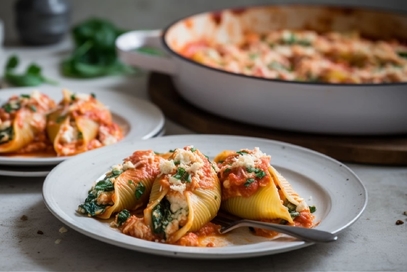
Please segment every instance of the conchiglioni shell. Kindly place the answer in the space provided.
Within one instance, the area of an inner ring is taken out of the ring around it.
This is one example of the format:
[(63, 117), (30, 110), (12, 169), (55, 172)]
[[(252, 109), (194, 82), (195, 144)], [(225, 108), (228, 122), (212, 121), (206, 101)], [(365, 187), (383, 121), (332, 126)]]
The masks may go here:
[(274, 183), (270, 183), (264, 187), (260, 187), (257, 192), (249, 197), (244, 197), (238, 196), (229, 198), (223, 201), (222, 200), (221, 209), (240, 217), (243, 218), (255, 220), (276, 219), (283, 219), (291, 223), (293, 222), (287, 208), (283, 205), (278, 193), (277, 189)]
[(231, 155), (235, 154), (237, 152), (229, 150), (224, 150), (215, 157), (214, 160), (215, 163), (223, 162), (225, 159)]
[(191, 192), (189, 191), (185, 192), (186, 199), (188, 204), (189, 213), (188, 214), (188, 220), (186, 224), (167, 238), (168, 243), (174, 243), (177, 241), (188, 232), (198, 231), (200, 229), (207, 223), (213, 219), (216, 215), (220, 207), (221, 200), (220, 185), (217, 181), (215, 187), (210, 189), (203, 189), (199, 188)]
[[(198, 188), (193, 191), (183, 191), (188, 205), (188, 216), (187, 223), (167, 238), (167, 243), (174, 243), (177, 241), (188, 232), (198, 230), (215, 217), (220, 207), (221, 197), (220, 184), (216, 174), (213, 175), (214, 183), (214, 187), (205, 189)], [(171, 189), (168, 187), (161, 186), (160, 179), (165, 178), (165, 175), (155, 179), (151, 192), (149, 204), (144, 211), (144, 217), (146, 224), (152, 226), (152, 212), (154, 209), (168, 193)]]
[(100, 124), (88, 118), (84, 117), (78, 117), (74, 119), (79, 130), (82, 134), (83, 139), (83, 143), (86, 147), (90, 141), (96, 138), (98, 134), (99, 125)]
[(152, 212), (154, 208), (158, 205), (168, 192), (169, 191), (169, 187), (162, 187), (161, 184), (160, 179), (164, 178), (164, 176), (160, 176), (154, 180), (149, 198), (149, 201), (147, 206), (145, 210), (144, 211), (144, 219), (146, 224), (152, 227), (153, 223), (152, 222)]
[[(155, 176), (147, 176), (142, 172), (138, 169), (128, 169), (115, 178), (113, 199), (114, 205), (107, 207), (105, 211), (101, 214), (97, 215), (98, 218), (104, 219), (108, 219), (114, 214), (124, 209), (131, 210), (135, 210), (147, 204), (148, 199)], [(143, 194), (138, 200), (136, 197), (136, 191), (140, 183), (144, 185), (145, 189)]]
[(274, 167), (270, 166), (269, 169), (270, 174), (271, 174), (276, 185), (277, 186), (282, 190), (283, 194), (288, 201), (293, 204), (297, 206), (299, 205), (299, 203), (303, 201), (303, 197), (302, 199), (297, 192), (293, 189), (291, 185)]
[(47, 122), (46, 129), (49, 140), (53, 143), (54, 143), (55, 139), (57, 136), (61, 128), (61, 126), (65, 125), (69, 122), (69, 118), (67, 116), (66, 118), (62, 120), (58, 120), (58, 119), (63, 117), (63, 110), (64, 109), (60, 108), (55, 110), (48, 114), (47, 118)]
[[(0, 153), (12, 152), (17, 151), (25, 146), (34, 140), (36, 129), (31, 126), (31, 122), (34, 116), (29, 111), (25, 109), (20, 109), (16, 114), (15, 118), (12, 123), (13, 129), (13, 138), (9, 141), (0, 145)], [(21, 126), (17, 125), (21, 122)]]

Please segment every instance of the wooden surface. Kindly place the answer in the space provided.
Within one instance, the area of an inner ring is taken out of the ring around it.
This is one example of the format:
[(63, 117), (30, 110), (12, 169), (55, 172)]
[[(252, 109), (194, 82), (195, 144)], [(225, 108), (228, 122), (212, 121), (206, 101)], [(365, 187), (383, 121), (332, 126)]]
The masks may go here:
[(341, 136), (321, 135), (291, 132), (266, 128), (242, 123), (232, 120), (220, 117), (197, 108), (186, 101), (178, 94), (173, 84), (170, 76), (153, 72), (150, 76), (148, 84), (148, 90), (151, 100), (162, 109), (167, 118), (197, 133), (208, 134), (214, 134), (237, 135), (258, 137), (287, 142), (308, 148), (322, 153), (341, 161), (356, 163), (390, 165), (407, 165), (407, 135), (387, 136)]

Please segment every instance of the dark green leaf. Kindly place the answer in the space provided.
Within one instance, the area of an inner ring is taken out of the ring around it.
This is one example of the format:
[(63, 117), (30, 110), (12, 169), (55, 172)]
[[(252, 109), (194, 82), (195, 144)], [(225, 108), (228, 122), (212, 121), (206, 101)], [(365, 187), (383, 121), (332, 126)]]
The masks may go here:
[(191, 182), (191, 176), (184, 168), (180, 167), (177, 170), (176, 174), (173, 177), (182, 181), (189, 182)]
[(121, 211), (120, 211), (117, 216), (117, 224), (120, 226), (127, 221), (127, 220), (131, 215), (129, 211), (125, 209)]
[(251, 185), (255, 180), (256, 179), (250, 178), (249, 179), (248, 178), (244, 184), (245, 187), (247, 187)]
[(37, 76), (41, 76), (41, 69), (38, 65), (34, 64), (29, 65), (26, 71), (26, 74), (36, 75)]
[(137, 185), (136, 189), (135, 194), (137, 200), (141, 198), (145, 191), (146, 188), (140, 181)]
[(152, 217), (153, 228), (153, 232), (157, 234), (164, 234), (164, 231), (166, 227), (172, 220), (172, 214), (170, 209), (170, 205), (169, 201), (165, 198), (163, 198), (160, 203), (155, 206), (153, 210), (151, 215)]
[(400, 57), (407, 58), (407, 51), (402, 52), (404, 51), (400, 51), (397, 53)]
[(314, 206), (309, 206), (310, 212), (311, 213), (317, 212), (316, 211), (316, 207)]
[(17, 56), (16, 55), (12, 55), (8, 60), (5, 67), (6, 72), (7, 70), (11, 70), (15, 69), (18, 65), (19, 64), (19, 60)]
[(105, 179), (98, 182), (97, 183), (94, 188), (97, 191), (112, 191), (114, 190), (114, 186), (112, 182), (110, 180), (106, 179)]

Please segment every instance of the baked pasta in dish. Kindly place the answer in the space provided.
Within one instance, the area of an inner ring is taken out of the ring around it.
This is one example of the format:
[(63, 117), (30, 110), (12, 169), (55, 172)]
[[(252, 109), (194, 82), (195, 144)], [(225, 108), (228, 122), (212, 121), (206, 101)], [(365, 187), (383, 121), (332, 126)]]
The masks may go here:
[(55, 152), (59, 156), (69, 156), (73, 155), (97, 148), (113, 144), (124, 138), (122, 132), (119, 126), (113, 122), (111, 113), (109, 109), (96, 99), (94, 95), (88, 94), (79, 94), (73, 93), (67, 90), (63, 90), (63, 97), (58, 106), (48, 115), (47, 128), (48, 137), (53, 144)]
[(187, 44), (179, 53), (184, 56), (205, 65), (230, 72), (259, 77), (292, 81), (362, 84), (365, 83), (380, 83), (407, 82), (407, 45), (395, 40), (371, 40), (360, 36), (358, 32), (343, 33), (339, 32), (319, 33), (308, 30), (293, 30), (283, 29), (260, 34), (256, 33), (247, 33), (240, 44), (218, 43), (204, 40)]
[(313, 226), (313, 216), (308, 206), (303, 199), (294, 190), (287, 180), (273, 167), (270, 164), (271, 157), (262, 152), (258, 147), (252, 150), (244, 149), (237, 151), (232, 151), (226, 150), (217, 155), (214, 160), (219, 169), (218, 174), (221, 183), (222, 195), (222, 200), (221, 209), (242, 218), (284, 224), (299, 226), (309, 228)]
[(50, 98), (48, 96), (37, 91), (35, 91), (30, 94), (15, 95), (9, 98), (7, 102), (0, 107), (0, 154), (9, 153), (29, 153), (43, 151), (49, 147), (49, 143), (45, 132), (46, 126), (46, 114), (55, 107), (55, 102)]

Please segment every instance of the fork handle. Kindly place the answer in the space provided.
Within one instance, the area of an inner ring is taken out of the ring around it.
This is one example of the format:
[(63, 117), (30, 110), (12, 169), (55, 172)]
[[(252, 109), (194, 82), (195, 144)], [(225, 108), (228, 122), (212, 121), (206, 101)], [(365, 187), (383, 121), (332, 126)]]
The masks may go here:
[(310, 228), (296, 227), (270, 223), (245, 219), (244, 219), (239, 222), (239, 226), (254, 227), (277, 231), (306, 241), (313, 242), (329, 242), (336, 241), (337, 237), (335, 234), (325, 231)]

